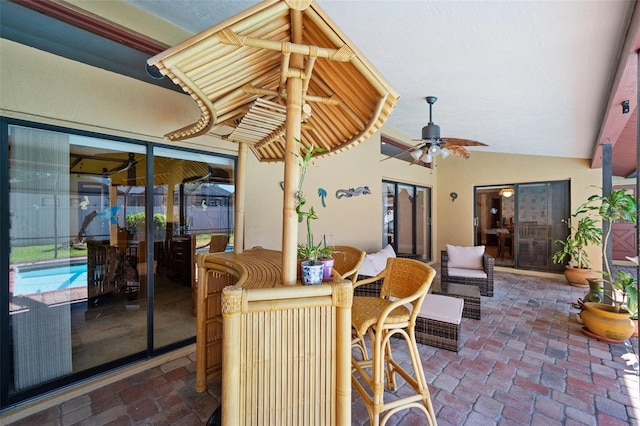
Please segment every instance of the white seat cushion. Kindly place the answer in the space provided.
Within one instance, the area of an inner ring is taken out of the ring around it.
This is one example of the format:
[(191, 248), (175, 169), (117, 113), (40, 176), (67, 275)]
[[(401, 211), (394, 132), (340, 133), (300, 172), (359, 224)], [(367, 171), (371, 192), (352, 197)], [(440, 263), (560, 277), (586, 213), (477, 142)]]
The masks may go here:
[(359, 275), (373, 277), (377, 275), (386, 268), (387, 259), (390, 257), (396, 257), (395, 251), (391, 245), (387, 245), (386, 247), (376, 253), (366, 254), (359, 271)]
[(449, 268), (483, 269), (483, 257), (485, 250), (485, 245), (468, 247), (455, 246), (447, 244), (448, 264)]
[(448, 270), (448, 276), (451, 277), (477, 278), (482, 279), (486, 279), (487, 275), (482, 269), (478, 270), (479, 269), (474, 269), (452, 268), (450, 267)]
[(464, 299), (434, 294), (429, 293), (425, 297), (420, 312), (418, 316), (425, 318), (452, 324), (460, 324), (464, 305)]

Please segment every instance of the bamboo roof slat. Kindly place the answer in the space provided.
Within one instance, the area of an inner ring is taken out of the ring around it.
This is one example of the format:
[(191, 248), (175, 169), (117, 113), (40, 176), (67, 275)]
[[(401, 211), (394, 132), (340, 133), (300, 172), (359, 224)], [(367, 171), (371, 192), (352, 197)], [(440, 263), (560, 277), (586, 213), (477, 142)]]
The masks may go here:
[[(302, 102), (314, 103), (314, 111), (301, 131), (310, 145), (327, 148), (318, 156), (334, 154), (357, 144), (381, 127), (392, 112), (398, 100), (398, 95), (318, 6), (310, 0), (268, 0), (218, 24), (151, 58), (148, 63), (156, 66), (195, 100), (200, 110), (200, 118), (194, 123), (164, 135), (169, 140), (180, 140), (204, 134), (223, 123), (237, 129), (237, 137), (226, 138), (232, 142), (249, 141), (256, 146), (250, 148), (259, 161), (284, 161), (286, 153), (281, 132), (271, 121), (271, 115), (255, 116), (249, 112), (257, 99), (263, 98), (286, 103), (286, 81), (290, 78), (302, 78)], [(292, 55), (299, 55), (304, 59), (293, 66)], [(264, 131), (263, 120), (267, 122), (268, 131)], [(294, 9), (296, 3), (301, 9)]]

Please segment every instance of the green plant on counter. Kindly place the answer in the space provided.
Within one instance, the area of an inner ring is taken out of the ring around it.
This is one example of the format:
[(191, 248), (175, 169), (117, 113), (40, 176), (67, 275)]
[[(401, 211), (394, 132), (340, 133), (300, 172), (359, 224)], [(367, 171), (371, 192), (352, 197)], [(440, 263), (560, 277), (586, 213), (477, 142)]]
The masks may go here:
[(296, 202), (296, 212), (300, 221), (306, 220), (307, 240), (306, 244), (298, 244), (298, 258), (309, 260), (310, 264), (314, 264), (321, 256), (322, 242), (315, 245), (311, 228), (311, 221), (319, 219), (312, 205), (308, 210), (303, 210), (307, 202), (304, 196), (302, 189), (308, 168), (312, 161), (314, 154), (327, 151), (323, 148), (310, 147), (310, 148), (302, 147), (307, 150), (302, 154), (294, 153), (297, 159), (300, 170), (300, 177), (297, 190), (295, 194)]

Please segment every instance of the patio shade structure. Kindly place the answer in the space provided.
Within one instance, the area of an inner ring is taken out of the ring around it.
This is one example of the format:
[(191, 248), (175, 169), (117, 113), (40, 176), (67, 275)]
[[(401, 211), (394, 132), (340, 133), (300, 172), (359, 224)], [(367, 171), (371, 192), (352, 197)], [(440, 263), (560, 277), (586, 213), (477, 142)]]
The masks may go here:
[(222, 138), (238, 145), (238, 177), (236, 185), (236, 253), (242, 252), (246, 156), (249, 150), (262, 162), (284, 161), (283, 242), (283, 284), (294, 284), (296, 279), (297, 216), (295, 210), (295, 193), (299, 179), (296, 155), (302, 146), (326, 149), (318, 157), (337, 154), (358, 144), (379, 130), (394, 109), (399, 96), (317, 5), (310, 0), (267, 0), (227, 20), (220, 23), (149, 59), (148, 63), (170, 78), (195, 100), (200, 110), (200, 117), (196, 122), (165, 135), (168, 140), (182, 140), (205, 134), (226, 126), (234, 130)]

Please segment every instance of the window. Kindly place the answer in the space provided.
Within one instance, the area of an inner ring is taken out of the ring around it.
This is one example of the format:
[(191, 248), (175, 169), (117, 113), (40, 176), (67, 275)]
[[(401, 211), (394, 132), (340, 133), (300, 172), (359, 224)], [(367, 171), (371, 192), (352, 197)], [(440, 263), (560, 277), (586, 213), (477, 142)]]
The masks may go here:
[(432, 257), (431, 250), (432, 243), (431, 220), (431, 188), (389, 181), (383, 181), (382, 195), (383, 215), (383, 245), (391, 244), (398, 255), (406, 255), (430, 261)]
[(2, 242), (3, 268), (2, 302), (0, 328), (2, 407), (135, 360), (146, 358), (195, 341), (195, 318), (192, 294), (195, 275), (195, 249), (211, 241), (211, 235), (223, 233), (232, 238), (234, 222), (235, 158), (163, 147), (142, 142), (3, 118), (3, 163), (8, 172), (0, 183), (2, 201), (10, 206), (0, 225), (6, 237)]

